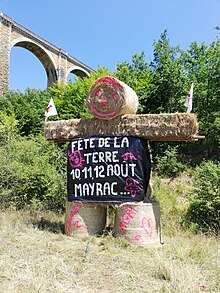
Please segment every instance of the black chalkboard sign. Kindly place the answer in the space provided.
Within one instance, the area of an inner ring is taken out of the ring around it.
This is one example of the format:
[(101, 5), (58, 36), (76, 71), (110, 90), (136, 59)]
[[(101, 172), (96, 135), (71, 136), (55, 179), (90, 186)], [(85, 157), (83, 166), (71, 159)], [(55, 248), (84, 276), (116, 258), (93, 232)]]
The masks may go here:
[(69, 201), (106, 202), (135, 202), (143, 200), (149, 182), (151, 166), (150, 161), (150, 157), (147, 142), (141, 138), (122, 136), (124, 137), (98, 137), (94, 136), (75, 139), (69, 144), (68, 149), (67, 184), (68, 199)]

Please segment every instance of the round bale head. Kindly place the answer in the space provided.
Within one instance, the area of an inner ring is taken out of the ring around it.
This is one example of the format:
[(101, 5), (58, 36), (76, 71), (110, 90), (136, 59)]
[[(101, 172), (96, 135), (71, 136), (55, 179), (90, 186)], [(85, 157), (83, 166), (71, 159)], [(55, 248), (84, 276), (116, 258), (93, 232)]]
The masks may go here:
[(119, 80), (111, 76), (105, 76), (98, 79), (91, 87), (88, 93), (86, 100), (86, 105), (88, 109), (93, 115), (96, 119), (109, 120), (121, 115), (128, 114), (136, 114), (138, 107), (138, 98), (136, 94), (133, 89), (126, 84)]

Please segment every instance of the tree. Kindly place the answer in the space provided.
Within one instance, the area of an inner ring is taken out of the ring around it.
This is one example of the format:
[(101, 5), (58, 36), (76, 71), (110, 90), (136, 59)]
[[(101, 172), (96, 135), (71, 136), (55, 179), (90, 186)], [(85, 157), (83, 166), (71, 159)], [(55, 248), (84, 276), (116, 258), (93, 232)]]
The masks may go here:
[(139, 99), (140, 104), (139, 107), (139, 113), (149, 113), (150, 111), (151, 106), (148, 102), (148, 98), (152, 88), (152, 76), (148, 65), (145, 60), (145, 54), (143, 51), (139, 54), (133, 54), (131, 64), (127, 62), (118, 63), (116, 68), (114, 72), (115, 77), (129, 85), (136, 93)]
[(214, 231), (219, 234), (220, 214), (219, 215), (220, 205), (220, 195), (219, 191), (220, 177), (220, 163), (216, 162), (207, 161), (203, 161), (200, 166), (197, 166), (194, 171), (194, 176), (195, 180), (193, 188), (190, 195), (190, 204), (188, 210), (186, 214), (186, 221), (191, 224), (192, 223), (196, 224), (196, 227), (202, 230), (206, 231), (210, 230)]
[(150, 65), (150, 69), (153, 75), (152, 82), (152, 90), (150, 94), (149, 100), (152, 107), (151, 109), (151, 113), (165, 113), (178, 112), (183, 111), (183, 98), (186, 95), (185, 90), (186, 77), (184, 74), (183, 67), (181, 63), (181, 59), (179, 58), (180, 52), (179, 47), (171, 47), (167, 35), (166, 29), (161, 35), (159, 40), (156, 42), (154, 42), (154, 58)]
[(27, 89), (24, 93), (13, 91), (8, 91), (5, 95), (0, 97), (0, 111), (2, 111), (6, 114), (10, 116), (14, 116), (18, 123), (17, 128), (18, 126), (19, 131), (22, 135), (26, 135), (41, 133), (43, 128), (44, 120), (44, 113), (49, 101), (49, 93), (45, 90)]
[(220, 99), (219, 101), (220, 93), (220, 41), (218, 38), (208, 46), (204, 43), (198, 46), (197, 42), (193, 42), (190, 46), (189, 50), (185, 52), (182, 51), (182, 60), (188, 80), (194, 82), (193, 108), (193, 112), (197, 113), (200, 123), (200, 127), (201, 133), (205, 134), (208, 139), (216, 139), (216, 137), (219, 137), (220, 125), (220, 119), (219, 121), (220, 113)]

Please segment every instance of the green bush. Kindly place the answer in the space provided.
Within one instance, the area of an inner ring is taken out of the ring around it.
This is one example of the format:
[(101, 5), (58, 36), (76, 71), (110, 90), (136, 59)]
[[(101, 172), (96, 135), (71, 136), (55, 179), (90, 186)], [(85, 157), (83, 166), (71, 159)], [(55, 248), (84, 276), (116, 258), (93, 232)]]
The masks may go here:
[(18, 122), (15, 118), (14, 116), (9, 116), (5, 113), (2, 111), (0, 111), (0, 146), (5, 144), (11, 139), (16, 136), (18, 132), (17, 127)]
[(8, 205), (13, 203), (16, 208), (22, 208), (34, 204), (36, 207), (36, 203), (46, 209), (63, 209), (65, 201), (66, 190), (65, 186), (66, 180), (65, 163), (66, 161), (63, 153), (53, 142), (48, 142), (40, 136), (33, 138), (29, 138), (18, 136), (8, 141), (5, 145), (0, 147), (0, 162), (1, 166), (0, 171), (0, 202)]
[(17, 125), (19, 133), (24, 136), (24, 135), (37, 134), (42, 133), (44, 122), (44, 116), (45, 110), (49, 102), (50, 98), (49, 93), (45, 90), (27, 89), (25, 93), (18, 92), (12, 91), (7, 92), (4, 96), (0, 96), (0, 110), (9, 116), (14, 116), (17, 121)]
[(156, 158), (157, 170), (160, 175), (167, 177), (173, 177), (179, 174), (184, 171), (185, 167), (185, 165), (181, 162), (180, 157), (178, 154), (177, 147), (168, 147), (164, 152), (164, 153), (165, 154), (156, 156)]
[(194, 223), (198, 229), (205, 231), (212, 230), (219, 234), (220, 212), (220, 194), (219, 190), (220, 182), (220, 162), (204, 161), (200, 166), (196, 167), (194, 172), (195, 180), (194, 186), (190, 198), (190, 205), (188, 210), (186, 214), (186, 222), (189, 224)]

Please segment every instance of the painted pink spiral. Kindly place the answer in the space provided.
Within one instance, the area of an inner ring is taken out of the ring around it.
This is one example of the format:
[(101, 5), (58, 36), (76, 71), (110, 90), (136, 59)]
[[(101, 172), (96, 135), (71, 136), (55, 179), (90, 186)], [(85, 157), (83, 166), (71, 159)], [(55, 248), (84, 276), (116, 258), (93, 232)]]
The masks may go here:
[(95, 81), (95, 82), (90, 89), (86, 99), (86, 104), (89, 111), (93, 114), (95, 118), (107, 120), (111, 119), (123, 114), (133, 114), (137, 112), (138, 104), (138, 99), (136, 93), (127, 85), (122, 82), (111, 76), (105, 76)]

